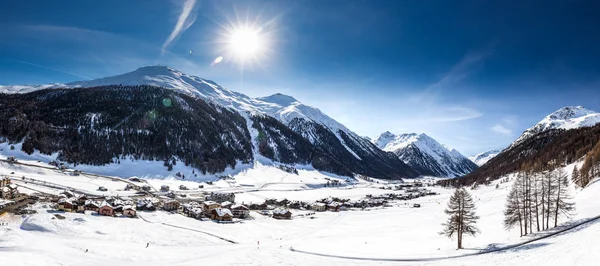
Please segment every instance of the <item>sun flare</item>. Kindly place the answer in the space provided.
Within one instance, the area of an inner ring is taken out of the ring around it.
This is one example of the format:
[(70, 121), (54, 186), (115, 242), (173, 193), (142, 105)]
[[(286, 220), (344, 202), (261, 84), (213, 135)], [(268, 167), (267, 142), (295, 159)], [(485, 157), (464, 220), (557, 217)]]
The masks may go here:
[(262, 48), (264, 44), (263, 40), (261, 40), (260, 29), (256, 29), (248, 27), (239, 27), (241, 28), (233, 29), (230, 33), (228, 44), (231, 52), (242, 59), (250, 57), (256, 56), (260, 53)]

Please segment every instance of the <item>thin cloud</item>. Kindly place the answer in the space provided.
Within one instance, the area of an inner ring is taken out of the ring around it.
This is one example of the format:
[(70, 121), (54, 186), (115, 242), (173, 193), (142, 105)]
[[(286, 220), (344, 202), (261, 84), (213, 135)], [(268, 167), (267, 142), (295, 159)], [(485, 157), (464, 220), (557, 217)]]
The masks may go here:
[(164, 43), (162, 47), (163, 52), (180, 34), (188, 28), (194, 23), (196, 19), (195, 15), (190, 16), (194, 8), (197, 1), (195, 0), (186, 0), (182, 6), (182, 10), (178, 18), (178, 20), (173, 30)]
[(490, 129), (493, 131), (499, 134), (505, 135), (508, 136), (512, 135), (513, 131), (509, 129), (502, 125), (498, 124), (496, 124)]
[(82, 75), (67, 71), (59, 69), (41, 65), (25, 61), (9, 59), (9, 61), (11, 61), (23, 64), (34, 66), (36, 67), (45, 69), (70, 75), (76, 77), (90, 80), (93, 78), (87, 77)]

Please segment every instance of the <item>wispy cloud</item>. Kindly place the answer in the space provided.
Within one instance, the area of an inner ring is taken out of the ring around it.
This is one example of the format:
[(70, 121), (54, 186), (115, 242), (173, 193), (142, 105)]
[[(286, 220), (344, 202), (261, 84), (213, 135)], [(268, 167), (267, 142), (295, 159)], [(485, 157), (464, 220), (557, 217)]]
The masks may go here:
[(504, 135), (509, 136), (513, 134), (513, 131), (500, 124), (496, 124), (490, 129), (493, 131), (499, 134), (500, 134)]
[(45, 66), (34, 63), (29, 62), (20, 60), (9, 59), (9, 61), (11, 61), (19, 63), (33, 66), (53, 71), (58, 72), (76, 77), (85, 79), (90, 80), (91, 80), (91, 78), (78, 74), (68, 71), (63, 70), (56, 68)]
[(188, 28), (194, 23), (196, 19), (195, 15), (191, 14), (196, 4), (197, 0), (187, 0), (183, 3), (181, 12), (179, 16), (176, 24), (173, 30), (164, 43), (162, 47), (163, 52), (175, 39), (179, 37), (180, 34)]

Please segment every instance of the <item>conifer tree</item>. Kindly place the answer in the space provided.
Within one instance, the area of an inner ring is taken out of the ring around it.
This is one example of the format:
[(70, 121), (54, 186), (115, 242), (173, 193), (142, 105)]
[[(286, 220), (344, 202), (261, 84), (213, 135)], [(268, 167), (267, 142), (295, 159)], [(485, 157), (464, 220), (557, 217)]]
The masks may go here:
[(476, 207), (472, 197), (464, 188), (457, 188), (448, 203), (448, 207), (444, 212), (449, 215), (448, 222), (443, 224), (444, 228), (440, 234), (450, 238), (457, 234), (457, 245), (458, 249), (462, 249), (463, 234), (468, 234), (473, 236), (479, 231), (475, 226), (476, 222), (479, 218), (475, 213)]

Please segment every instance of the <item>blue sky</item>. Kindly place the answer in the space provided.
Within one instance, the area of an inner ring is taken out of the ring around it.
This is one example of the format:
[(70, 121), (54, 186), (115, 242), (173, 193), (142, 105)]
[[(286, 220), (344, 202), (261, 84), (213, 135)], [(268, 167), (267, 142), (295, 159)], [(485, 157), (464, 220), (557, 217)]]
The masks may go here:
[[(225, 0), (215, 1), (190, 0), (172, 1), (8, 1), (0, 1), (0, 85), (64, 82), (121, 74), (145, 65), (164, 64), (188, 73), (213, 80), (231, 89), (257, 97), (279, 92), (288, 94), (307, 104), (317, 107), (359, 134), (374, 137), (386, 130), (397, 133), (424, 132), (467, 155), (505, 146), (518, 137), (522, 131), (553, 111), (567, 105), (581, 105), (600, 112), (600, 16), (596, 16), (600, 6), (597, 1), (401, 1), (349, 1), (344, 0), (262, 1)], [(220, 64), (211, 66), (212, 61), (223, 54), (222, 34), (224, 24), (246, 20), (254, 22), (269, 33), (269, 53), (245, 66), (242, 74), (239, 64), (227, 58)]]

